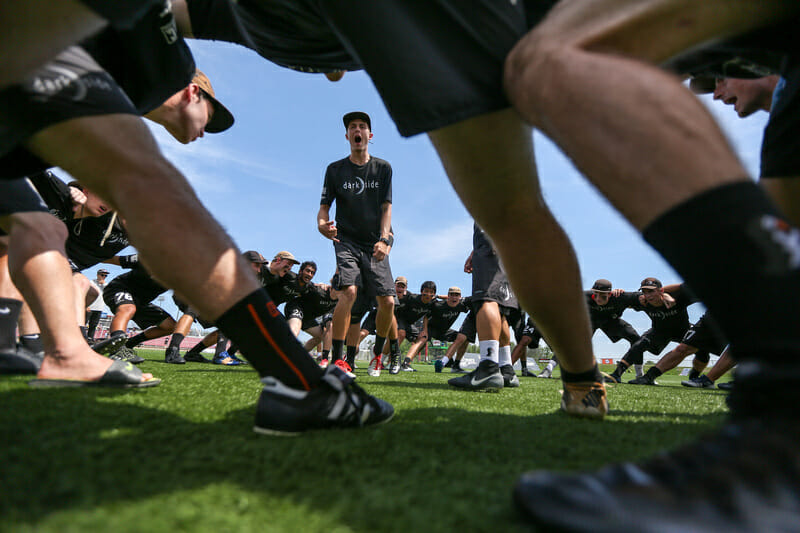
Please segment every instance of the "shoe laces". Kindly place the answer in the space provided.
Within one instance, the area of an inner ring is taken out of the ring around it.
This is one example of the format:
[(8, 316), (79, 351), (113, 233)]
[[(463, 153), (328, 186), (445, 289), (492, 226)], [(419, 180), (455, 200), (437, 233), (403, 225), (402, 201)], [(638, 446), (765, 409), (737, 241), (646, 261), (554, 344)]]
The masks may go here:
[(362, 426), (372, 410), (371, 404), (374, 398), (355, 383), (354, 378), (350, 377), (335, 365), (330, 365), (322, 377), (323, 382), (339, 393), (336, 401), (330, 413), (329, 418), (348, 423), (356, 422), (358, 426)]

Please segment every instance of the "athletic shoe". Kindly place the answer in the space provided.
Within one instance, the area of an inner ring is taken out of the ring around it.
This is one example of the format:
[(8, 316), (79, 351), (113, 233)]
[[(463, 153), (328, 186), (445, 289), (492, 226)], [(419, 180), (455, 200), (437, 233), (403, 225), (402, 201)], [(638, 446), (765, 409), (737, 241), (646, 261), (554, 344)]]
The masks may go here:
[(514, 370), (512, 365), (507, 364), (500, 367), (500, 371), (504, 381), (504, 387), (514, 388), (520, 386), (519, 380)]
[(500, 371), (498, 364), (487, 359), (480, 362), (476, 369), (471, 372), (459, 377), (451, 378), (448, 382), (451, 386), (466, 390), (475, 391), (498, 392), (504, 387), (504, 378)]
[(357, 385), (336, 366), (332, 364), (325, 372), (319, 385), (309, 391), (295, 389), (288, 387), (274, 377), (265, 377), (261, 380), (264, 385), (257, 406), (254, 429), (256, 433), (284, 436), (297, 435), (309, 430), (335, 428), (358, 428), (386, 423), (394, 416), (394, 410), (391, 404), (368, 394)]
[(399, 373), (400, 369), (400, 353), (390, 354), (390, 374), (395, 375)]
[(408, 372), (416, 372), (417, 370), (413, 368), (410, 364), (410, 363), (403, 362), (400, 368), (401, 371)]
[(134, 350), (123, 345), (121, 348), (108, 357), (113, 360), (117, 360), (125, 362), (129, 362), (133, 364), (140, 364), (146, 360), (140, 356), (136, 354)]
[(18, 344), (14, 350), (0, 352), (0, 374), (37, 374), (43, 361), (44, 356), (44, 352), (33, 352)]
[(621, 382), (621, 376), (620, 376), (613, 373), (612, 374), (608, 374), (604, 375), (604, 382), (607, 383), (620, 384)]
[(537, 376), (535, 377), (542, 378), (550, 378), (552, 374), (552, 370), (551, 370), (547, 368), (544, 370)]
[(460, 365), (460, 361), (455, 361), (451, 368), (451, 373), (465, 373), (467, 372), (463, 369), (462, 369)]
[(381, 356), (376, 354), (371, 360), (368, 366), (367, 370), (367, 374), (372, 377), (379, 377), (381, 373), (383, 366), (381, 363)]
[(686, 380), (681, 382), (682, 386), (693, 388), (714, 388), (714, 382), (709, 379), (704, 373), (698, 377), (693, 379)]
[(640, 464), (626, 463), (608, 466), (594, 473), (578, 474), (558, 474), (539, 471), (522, 475), (514, 489), (514, 503), (539, 530), (608, 532), (627, 531), (653, 532), (674, 531), (710, 532), (729, 531), (796, 531), (800, 522), (800, 453), (797, 446), (800, 430), (796, 418), (754, 417), (728, 423), (716, 433), (673, 451), (659, 454)]
[(91, 348), (98, 353), (103, 354), (108, 354), (116, 352), (124, 346), (128, 338), (124, 332), (117, 332), (105, 339), (96, 342), (91, 345)]
[(635, 385), (650, 385), (654, 386), (658, 384), (652, 376), (647, 374), (628, 381), (627, 383)]
[(598, 382), (587, 382), (569, 383), (563, 382), (564, 390), (562, 396), (561, 409), (572, 416), (596, 419), (602, 419), (609, 412), (609, 407), (604, 383)]
[(229, 353), (228, 356), (229, 357), (233, 360), (238, 362), (239, 364), (243, 365), (247, 365), (250, 363), (245, 360), (238, 358), (236, 355), (232, 354)]
[(210, 363), (213, 362), (206, 358), (199, 352), (187, 352), (183, 357), (186, 362)]
[(180, 355), (180, 351), (178, 346), (170, 346), (166, 349), (165, 356), (165, 362), (169, 364), (185, 364), (186, 360)]
[(327, 368), (329, 364), (329, 360), (325, 358), (324, 358), (320, 360), (319, 364), (320, 368), (324, 368), (323, 369)]
[(726, 382), (717, 384), (717, 388), (721, 390), (725, 390), (728, 391), (732, 390), (734, 386), (734, 382), (732, 381), (728, 381), (730, 382)]
[(444, 365), (441, 360), (442, 359), (437, 359), (434, 363), (434, 369), (435, 373), (441, 373), (444, 366)]
[(455, 360), (453, 359), (449, 359), (447, 363), (443, 366), (446, 368), (451, 368), (454, 366)]
[(334, 365), (337, 367), (349, 377), (354, 378), (356, 377), (351, 368), (349, 364), (343, 359), (339, 359), (334, 362)]
[(214, 364), (229, 366), (237, 366), (241, 364), (241, 363), (237, 361), (230, 357), (227, 351), (223, 351), (213, 357), (212, 362)]
[(536, 375), (532, 372), (530, 372), (527, 368), (523, 368), (521, 371), (521, 376), (524, 377), (536, 377)]

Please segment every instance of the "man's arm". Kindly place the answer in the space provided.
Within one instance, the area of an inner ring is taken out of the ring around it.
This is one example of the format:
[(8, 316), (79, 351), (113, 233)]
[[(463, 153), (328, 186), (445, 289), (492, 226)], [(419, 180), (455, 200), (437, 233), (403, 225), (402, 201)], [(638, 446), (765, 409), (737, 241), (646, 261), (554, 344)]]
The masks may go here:
[[(380, 238), (388, 241), (391, 233), (391, 220), (392, 204), (389, 202), (384, 202), (381, 207), (382, 213), (380, 227)], [(391, 249), (390, 245), (382, 240), (380, 240), (374, 244), (373, 255), (376, 259), (380, 261), (387, 257)]]
[(321, 204), (317, 215), (318, 223), (318, 231), (327, 238), (335, 242), (339, 242), (337, 236), (338, 230), (334, 221), (329, 220), (329, 215), (330, 205), (325, 204)]

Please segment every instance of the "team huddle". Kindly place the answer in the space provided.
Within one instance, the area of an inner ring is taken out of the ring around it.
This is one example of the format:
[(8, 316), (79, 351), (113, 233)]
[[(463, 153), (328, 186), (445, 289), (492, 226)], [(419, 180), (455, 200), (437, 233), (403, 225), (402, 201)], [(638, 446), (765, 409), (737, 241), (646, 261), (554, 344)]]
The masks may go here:
[[(708, 387), (734, 362), (739, 365), (728, 402), (732, 415), (716, 434), (647, 462), (614, 464), (595, 473), (557, 474), (539, 470), (521, 476), (514, 489), (515, 506), (537, 527), (567, 530), (795, 530), (800, 516), (797, 405), (800, 349), (800, 189), (796, 178), (800, 162), (800, 55), (795, 34), (800, 8), (795, 0), (761, 2), (652, 0), (302, 1), (278, 0), (34, 0), (0, 3), (0, 258), (0, 351), (5, 369), (35, 373), (34, 387), (155, 387), (161, 380), (133, 365), (127, 349), (149, 335), (185, 335), (189, 319), (219, 328), (214, 343), (232, 342), (223, 361), (236, 364), (238, 352), (258, 374), (262, 388), (255, 407), (254, 431), (270, 435), (296, 435), (311, 430), (376, 426), (392, 421), (395, 407), (356, 384), (348, 358), (374, 305), (375, 341), (367, 375), (381, 373), (385, 348), (390, 375), (409, 368), (418, 350), (400, 354), (400, 341), (414, 336), (412, 319), (426, 306), (455, 303), (457, 290), (437, 300), (435, 283), (403, 303), (389, 262), (393, 245), (391, 165), (367, 151), (373, 127), (368, 114), (358, 110), (342, 116), (350, 153), (327, 167), (317, 220), (318, 233), (333, 242), (337, 271), (326, 289), (305, 276), (303, 292), (281, 282), (297, 259), (282, 251), (267, 266), (257, 253), (243, 254), (157, 145), (142, 117), (161, 125), (182, 144), (234, 126), (234, 120), (194, 61), (186, 37), (237, 43), (284, 67), (337, 81), (349, 70), (365, 70), (403, 137), (427, 133), (455, 190), (475, 222), (473, 249), (463, 268), (472, 274), (471, 306), (480, 352), (477, 368), (448, 380), (457, 389), (492, 391), (515, 386), (509, 329), (521, 307), (531, 316), (535, 332), (548, 342), (561, 368), (561, 409), (569, 416), (602, 420), (611, 412), (606, 382), (622, 383), (626, 371), (675, 340), (679, 346), (631, 383), (650, 384), (690, 354), (696, 354), (689, 386)], [(636, 293), (615, 292), (605, 279), (584, 294), (576, 253), (541, 193), (532, 143), (533, 127), (552, 139), (578, 169), (674, 268), (684, 283), (664, 286), (656, 278), (646, 277)], [(696, 92), (714, 91), (742, 115), (767, 106), (771, 115), (763, 139), (759, 183), (753, 181), (706, 108), (681, 81), (689, 77)], [(101, 289), (116, 321), (100, 355), (88, 345), (83, 314), (100, 289), (77, 273), (106, 260), (131, 269)], [(601, 374), (590, 343), (594, 329), (632, 344), (610, 375)], [(296, 337), (303, 328), (330, 337), (329, 364), (323, 369)], [(745, 93), (731, 94), (735, 79), (767, 79), (775, 94), (744, 107)], [(185, 310), (180, 323), (150, 304), (163, 290), (171, 288)], [(647, 313), (653, 326), (640, 337), (619, 318), (626, 307)], [(201, 357), (200, 350), (182, 355), (173, 344), (164, 358), (175, 365)], [(453, 335), (429, 313), (425, 338)], [(698, 300), (709, 314), (691, 327), (685, 309)], [(131, 340), (124, 333), (130, 320), (149, 327)], [(47, 173), (60, 166), (77, 181), (72, 186)], [(712, 352), (722, 356), (707, 375), (698, 374)], [(115, 257), (128, 243), (137, 249), (136, 257)]]

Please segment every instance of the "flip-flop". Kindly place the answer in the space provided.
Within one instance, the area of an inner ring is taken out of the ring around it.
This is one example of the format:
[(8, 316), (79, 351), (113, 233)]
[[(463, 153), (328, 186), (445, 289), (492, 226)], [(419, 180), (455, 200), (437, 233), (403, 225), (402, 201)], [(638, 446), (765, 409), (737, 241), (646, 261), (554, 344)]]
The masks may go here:
[(97, 380), (57, 379), (35, 379), (28, 382), (28, 385), (34, 387), (100, 387), (123, 388), (138, 388), (153, 387), (161, 384), (161, 379), (155, 378), (151, 378), (142, 382), (142, 371), (128, 362), (118, 361), (114, 361), (101, 378)]

